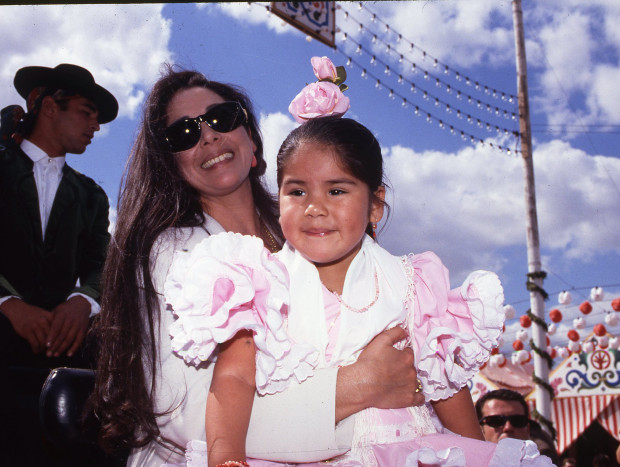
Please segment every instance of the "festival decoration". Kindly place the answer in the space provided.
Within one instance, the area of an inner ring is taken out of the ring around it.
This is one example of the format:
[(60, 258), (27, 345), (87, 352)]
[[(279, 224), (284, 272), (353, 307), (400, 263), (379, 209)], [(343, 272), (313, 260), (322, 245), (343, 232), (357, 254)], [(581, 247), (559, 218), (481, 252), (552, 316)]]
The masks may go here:
[(576, 353), (582, 352), (581, 351), (581, 345), (578, 343), (580, 342), (572, 341), (568, 343), (568, 348), (571, 352)]
[(568, 291), (562, 291), (558, 296), (558, 300), (559, 304), (564, 305), (569, 305), (572, 301), (572, 297), (570, 292)]
[(515, 308), (511, 305), (505, 305), (503, 308), (504, 313), (505, 315), (505, 319), (508, 320), (512, 319), (516, 316), (516, 312)]
[(580, 304), (579, 309), (582, 313), (586, 315), (590, 313), (592, 310), (592, 306), (588, 301), (584, 301), (584, 302)]
[(619, 312), (620, 310), (620, 297), (619, 297), (612, 300), (611, 305), (613, 310)]
[(620, 338), (616, 336), (615, 336), (609, 339), (609, 347), (612, 349), (616, 349), (620, 348)]
[(594, 287), (591, 289), (590, 296), (591, 300), (596, 301), (600, 301), (602, 300), (604, 296), (604, 292), (602, 288), (603, 287)]
[(604, 335), (597, 338), (598, 346), (602, 349), (606, 349), (609, 345), (609, 337), (606, 335)]
[(593, 330), (595, 335), (600, 337), (606, 335), (607, 331), (604, 325), (602, 324), (598, 324), (594, 326)]
[(573, 327), (577, 329), (584, 329), (586, 325), (586, 322), (584, 318), (582, 317), (578, 317), (573, 320)]
[(524, 346), (523, 341), (522, 341), (518, 339), (513, 342), (512, 346), (515, 351), (519, 351), (523, 350)]
[(612, 312), (607, 312), (604, 319), (605, 323), (610, 326), (616, 326), (620, 320), (620, 318), (615, 314), (610, 313)]
[(572, 329), (567, 332), (567, 336), (571, 341), (575, 342), (580, 340), (580, 336), (578, 332), (576, 330)]
[(594, 344), (592, 341), (588, 340), (589, 341), (584, 342), (582, 346), (582, 348), (583, 352), (590, 353), (594, 351)]
[(523, 328), (528, 328), (531, 326), (532, 322), (532, 321), (529, 315), (522, 315), (520, 318), (520, 323)]
[(553, 309), (549, 312), (549, 316), (552, 322), (557, 323), (561, 321), (563, 317), (563, 316), (560, 310), (556, 308), (557, 309)]
[(548, 327), (547, 334), (551, 336), (555, 335), (557, 328), (555, 323), (551, 323)]
[(557, 351), (559, 357), (563, 359), (567, 358), (570, 354), (570, 352), (568, 348), (566, 347), (559, 347)]
[(521, 341), (522, 342), (526, 342), (529, 338), (529, 334), (523, 329), (522, 329), (518, 331), (516, 335), (517, 340)]

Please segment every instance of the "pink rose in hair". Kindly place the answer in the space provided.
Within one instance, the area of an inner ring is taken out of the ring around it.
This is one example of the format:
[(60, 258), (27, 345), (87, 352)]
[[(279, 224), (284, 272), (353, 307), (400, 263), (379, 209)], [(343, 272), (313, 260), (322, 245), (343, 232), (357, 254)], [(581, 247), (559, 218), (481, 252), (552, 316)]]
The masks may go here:
[(320, 80), (328, 80), (334, 82), (338, 76), (336, 68), (330, 59), (324, 56), (325, 57), (312, 57), (311, 62), (315, 76)]
[(337, 85), (327, 81), (320, 81), (306, 86), (293, 100), (289, 106), (289, 111), (297, 122), (302, 123), (310, 119), (322, 116), (335, 115), (343, 115), (349, 108), (349, 98), (345, 96)]

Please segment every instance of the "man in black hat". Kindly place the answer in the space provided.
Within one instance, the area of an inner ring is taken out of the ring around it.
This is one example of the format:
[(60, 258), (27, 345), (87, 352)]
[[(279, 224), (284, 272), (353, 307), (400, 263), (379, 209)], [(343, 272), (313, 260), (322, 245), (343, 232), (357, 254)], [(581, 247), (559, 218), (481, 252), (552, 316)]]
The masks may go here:
[[(29, 367), (52, 368), (60, 366), (84, 367), (89, 365), (82, 352), (90, 317), (99, 312), (100, 278), (109, 239), (108, 200), (104, 191), (91, 179), (75, 171), (65, 163), (65, 154), (82, 154), (102, 124), (112, 121), (118, 113), (118, 103), (112, 94), (97, 84), (89, 71), (76, 65), (62, 64), (52, 68), (31, 66), (19, 69), (14, 78), (15, 89), (26, 101), (26, 114), (18, 105), (3, 109), (0, 148), (0, 372), (6, 373), (8, 367)], [(7, 381), (3, 373), (1, 386), (7, 387)], [(0, 397), (2, 405), (11, 403)]]

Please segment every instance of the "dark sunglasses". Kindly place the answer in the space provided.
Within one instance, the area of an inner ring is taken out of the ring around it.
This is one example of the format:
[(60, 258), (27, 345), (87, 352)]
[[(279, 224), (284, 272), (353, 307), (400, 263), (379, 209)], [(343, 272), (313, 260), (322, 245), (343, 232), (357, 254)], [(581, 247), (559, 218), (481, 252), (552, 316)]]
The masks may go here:
[(247, 115), (246, 111), (239, 102), (226, 102), (216, 105), (207, 110), (204, 114), (193, 118), (185, 117), (176, 121), (166, 128), (164, 136), (169, 148), (173, 152), (179, 152), (192, 148), (199, 142), (201, 135), (201, 123), (204, 122), (213, 130), (220, 133), (227, 133), (234, 130), (247, 121)]
[(480, 419), (480, 424), (483, 425), (485, 424), (489, 426), (494, 428), (498, 428), (504, 426), (507, 421), (510, 421), (511, 425), (516, 428), (524, 428), (529, 422), (528, 416), (523, 415), (490, 415)]

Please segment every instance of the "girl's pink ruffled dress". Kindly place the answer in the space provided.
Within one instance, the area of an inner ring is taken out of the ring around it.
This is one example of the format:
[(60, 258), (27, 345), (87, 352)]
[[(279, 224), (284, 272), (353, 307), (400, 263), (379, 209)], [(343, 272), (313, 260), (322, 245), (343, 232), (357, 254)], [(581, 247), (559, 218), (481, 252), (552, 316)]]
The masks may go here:
[[(213, 358), (216, 345), (229, 339), (240, 329), (253, 329), (257, 348), (257, 390), (262, 394), (284, 390), (288, 384), (310, 377), (314, 367), (346, 365), (354, 362), (373, 337), (384, 330), (400, 324), (409, 331), (418, 373), (427, 401), (447, 398), (461, 389), (489, 357), (491, 349), (497, 345), (503, 324), (503, 291), (497, 275), (483, 270), (471, 273), (461, 288), (450, 291), (448, 271), (434, 253), (395, 257), (366, 236), (361, 249), (349, 268), (341, 300), (349, 306), (344, 305), (321, 284), (316, 268), (287, 244), (276, 258), (263, 248), (261, 239), (229, 233), (212, 236), (175, 261), (165, 288), (166, 299), (178, 317), (170, 331), (174, 352), (189, 364), (198, 365)], [(333, 465), (342, 467), (403, 466), (551, 466), (551, 460), (539, 454), (534, 442), (507, 439), (495, 444), (458, 436), (442, 428), (427, 403), (420, 407), (397, 409), (367, 409), (355, 415), (352, 449), (344, 455), (325, 462), (304, 465)], [(196, 439), (187, 445), (187, 466), (207, 466), (206, 442)], [(286, 464), (249, 459), (251, 466), (273, 466)]]

